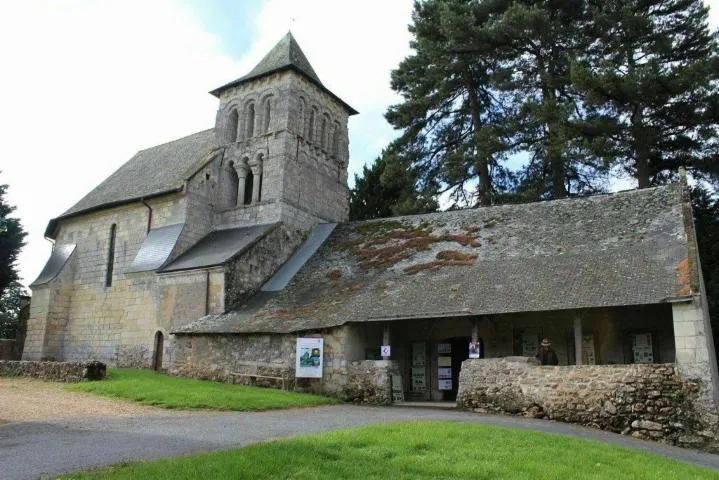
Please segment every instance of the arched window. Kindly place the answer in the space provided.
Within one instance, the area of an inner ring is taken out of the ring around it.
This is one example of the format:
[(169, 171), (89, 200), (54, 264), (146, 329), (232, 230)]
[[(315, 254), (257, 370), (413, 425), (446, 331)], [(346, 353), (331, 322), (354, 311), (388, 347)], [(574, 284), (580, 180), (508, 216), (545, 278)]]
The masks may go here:
[(331, 154), (338, 157), (339, 155), (340, 128), (338, 124), (335, 124), (334, 127), (333, 131), (333, 135), (331, 147)]
[(247, 108), (246, 122), (246, 138), (248, 139), (254, 137), (255, 117), (255, 107), (254, 103), (250, 103)]
[(271, 117), (271, 98), (273, 97), (268, 97), (265, 101), (263, 119), (263, 133), (268, 133), (270, 125)]
[(226, 134), (226, 138), (229, 143), (237, 141), (238, 125), (239, 119), (239, 115), (237, 109), (233, 108), (228, 117)]
[(252, 203), (253, 187), (254, 176), (251, 170), (249, 170), (245, 179), (245, 183), (244, 204), (248, 205)]
[(320, 145), (323, 150), (326, 150), (327, 144), (326, 146), (327, 140), (326, 142), (327, 134), (327, 128), (328, 124), (327, 117), (323, 115), (320, 132)]
[(304, 131), (305, 123), (305, 119), (306, 103), (304, 98), (300, 96), (299, 103), (298, 126), (297, 131), (300, 136), (305, 137), (305, 129)]
[(237, 195), (239, 183), (239, 179), (233, 163), (230, 162), (224, 166), (224, 174), (222, 178), (221, 196), (222, 200), (221, 205), (225, 208), (231, 208), (236, 206), (237, 200)]
[(110, 287), (112, 284), (112, 280), (114, 267), (115, 253), (116, 229), (116, 224), (112, 224), (110, 232), (107, 261), (105, 283), (105, 287)]
[(308, 128), (308, 133), (307, 137), (308, 141), (314, 143), (315, 139), (315, 109), (312, 109), (310, 112)]

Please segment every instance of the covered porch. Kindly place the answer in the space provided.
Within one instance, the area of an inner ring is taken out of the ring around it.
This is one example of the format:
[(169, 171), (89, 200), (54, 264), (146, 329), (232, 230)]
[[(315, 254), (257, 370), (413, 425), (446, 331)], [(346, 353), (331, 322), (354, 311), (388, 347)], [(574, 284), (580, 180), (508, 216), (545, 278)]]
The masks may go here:
[[(672, 308), (670, 304), (506, 314), (486, 316), (458, 315), (441, 318), (387, 319), (349, 325), (348, 360), (391, 360), (405, 400), (426, 401), (447, 401), (456, 399), (462, 362), (470, 358), (470, 341), (479, 347), (472, 357), (495, 358), (514, 356), (535, 357), (540, 341), (545, 337), (550, 339), (560, 365), (600, 365), (650, 363), (673, 363), (676, 359), (676, 344)], [(390, 347), (390, 356), (382, 356), (382, 345)]]

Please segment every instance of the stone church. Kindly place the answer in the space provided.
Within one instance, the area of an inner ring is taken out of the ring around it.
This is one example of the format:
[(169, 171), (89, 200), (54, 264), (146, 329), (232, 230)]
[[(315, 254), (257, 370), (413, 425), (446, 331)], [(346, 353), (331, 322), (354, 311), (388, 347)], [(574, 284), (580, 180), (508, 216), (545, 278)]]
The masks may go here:
[[(472, 344), (482, 358), (533, 357), (542, 338), (549, 337), (562, 365), (597, 365), (606, 369), (634, 364), (672, 364), (683, 378), (700, 380), (705, 405), (716, 405), (717, 371), (689, 197), (684, 183), (607, 195), (348, 223), (348, 117), (358, 112), (325, 87), (291, 34), (287, 34), (247, 75), (209, 92), (220, 100), (214, 128), (141, 151), (67, 211), (49, 222), (45, 235), (55, 243), (50, 259), (32, 286), (33, 295), (23, 359), (102, 360), (112, 365), (150, 367), (181, 375), (228, 380), (282, 381), (297, 388), (348, 397), (355, 385), (376, 385), (362, 394), (421, 400), (455, 399), (461, 389), (460, 372)], [(323, 339), (321, 378), (296, 378), (296, 345), (299, 338)], [(382, 390), (394, 376), (394, 391)]]

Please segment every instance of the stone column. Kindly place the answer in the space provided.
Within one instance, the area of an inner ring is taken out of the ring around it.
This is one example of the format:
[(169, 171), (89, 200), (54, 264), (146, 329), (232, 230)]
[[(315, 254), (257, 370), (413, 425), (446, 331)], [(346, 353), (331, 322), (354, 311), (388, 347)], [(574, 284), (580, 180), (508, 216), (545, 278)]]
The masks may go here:
[(714, 356), (714, 350), (712, 334), (708, 319), (699, 297), (688, 300), (690, 301), (673, 303), (672, 310), (675, 341), (676, 362), (679, 373), (686, 378), (697, 378), (705, 381), (708, 387), (715, 391), (717, 387), (716, 383), (716, 366)]
[(234, 168), (238, 177), (238, 184), (237, 199), (236, 206), (242, 206), (245, 201), (245, 186), (246, 179), (248, 172), (248, 168), (242, 163), (235, 163)]
[(260, 202), (260, 196), (262, 176), (263, 171), (262, 164), (262, 160), (258, 160), (256, 164), (252, 165), (251, 168), (253, 176), (252, 201), (253, 204)]
[(574, 326), (575, 353), (575, 365), (582, 365), (583, 361), (582, 329), (582, 319), (581, 314), (577, 313), (573, 318)]

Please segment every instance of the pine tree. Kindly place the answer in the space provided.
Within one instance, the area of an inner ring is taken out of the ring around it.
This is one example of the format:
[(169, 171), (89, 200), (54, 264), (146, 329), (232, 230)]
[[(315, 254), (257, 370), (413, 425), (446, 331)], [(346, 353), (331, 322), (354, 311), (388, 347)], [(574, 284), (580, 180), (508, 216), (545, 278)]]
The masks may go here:
[(24, 245), (24, 239), (26, 234), (21, 225), (19, 219), (8, 216), (15, 210), (15, 206), (10, 206), (6, 201), (5, 196), (8, 186), (6, 185), (0, 185), (0, 299), (11, 283), (18, 280), (18, 275), (15, 264), (18, 255), (21, 249)]
[(411, 166), (404, 163), (389, 149), (383, 152), (370, 167), (364, 166), (361, 177), (355, 173), (355, 186), (350, 192), (350, 220), (362, 220), (411, 214), (428, 213), (438, 209), (432, 185), (425, 187), (418, 187), (418, 176), (416, 172)]
[(692, 191), (692, 201), (699, 253), (706, 290), (713, 330), (719, 334), (719, 199), (704, 188), (697, 186)]
[[(468, 2), (461, 0), (432, 0), (415, 4), (410, 31), (414, 37), (411, 43), (414, 53), (402, 61), (397, 69), (392, 72), (392, 88), (403, 96), (405, 101), (388, 109), (386, 117), (393, 126), (404, 131), (397, 144), (401, 147), (402, 160), (416, 167), (422, 181), (440, 183), (457, 198), (469, 192), (472, 204), (490, 205), (496, 186), (492, 177), (501, 175), (501, 161), (508, 150), (503, 119), (505, 114), (500, 93), (491, 91), (491, 79), (501, 71), (499, 59), (491, 54), (490, 31), (483, 28), (495, 7), (494, 2)], [(475, 51), (467, 51), (468, 35), (475, 41), (484, 37), (485, 56)]]
[(596, 152), (612, 160), (617, 159), (625, 170), (635, 176), (640, 188), (674, 179), (679, 166), (685, 166), (694, 176), (719, 175), (717, 140), (717, 126), (719, 122), (719, 59), (717, 55), (717, 34), (709, 31), (707, 21), (707, 9), (700, 0), (588, 0), (589, 18), (586, 33), (592, 41), (586, 56), (575, 63), (572, 70), (572, 83), (586, 94), (585, 108), (589, 114), (584, 133)]

